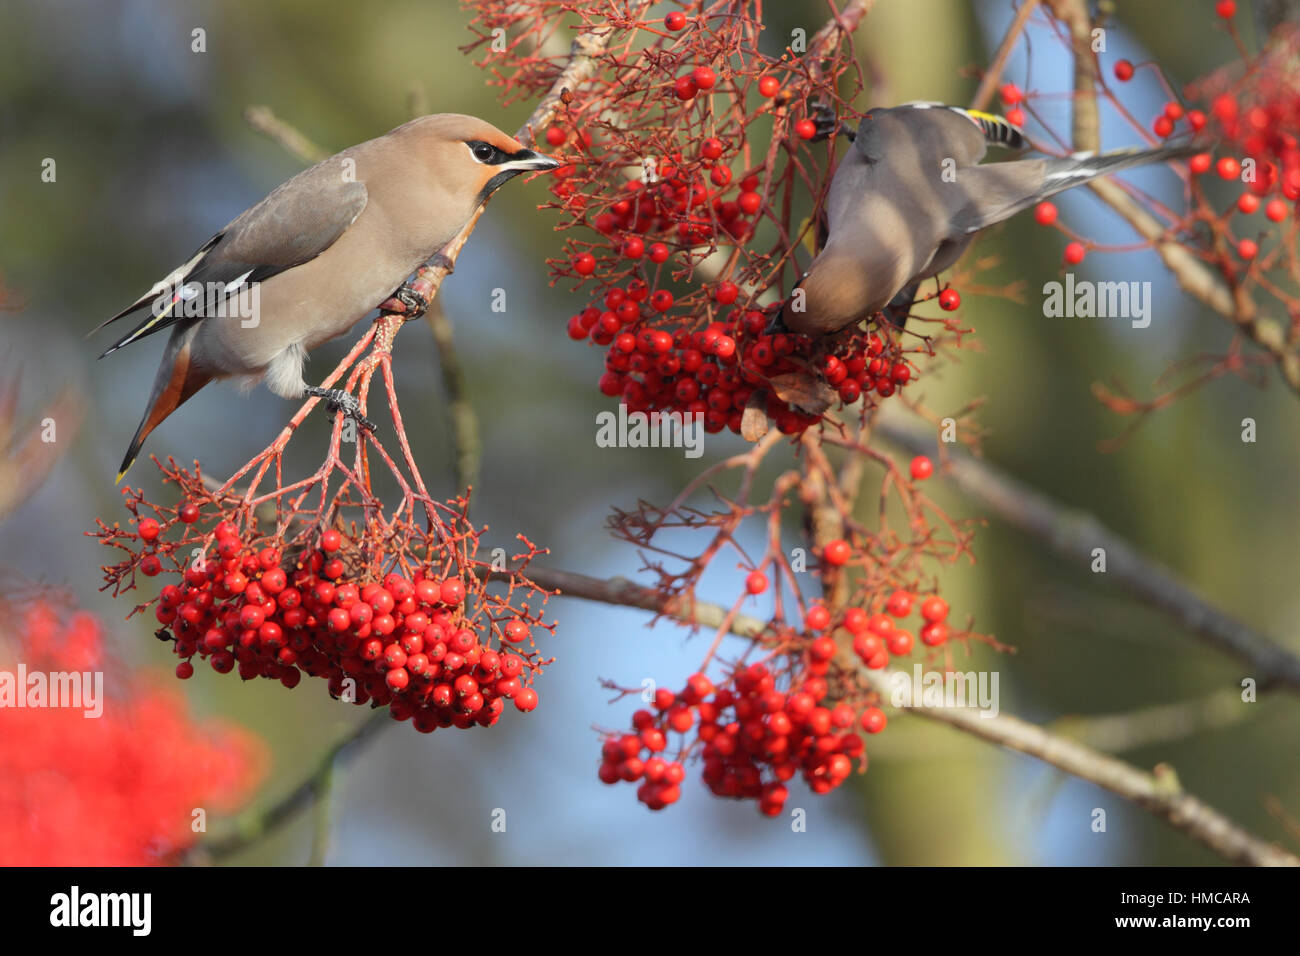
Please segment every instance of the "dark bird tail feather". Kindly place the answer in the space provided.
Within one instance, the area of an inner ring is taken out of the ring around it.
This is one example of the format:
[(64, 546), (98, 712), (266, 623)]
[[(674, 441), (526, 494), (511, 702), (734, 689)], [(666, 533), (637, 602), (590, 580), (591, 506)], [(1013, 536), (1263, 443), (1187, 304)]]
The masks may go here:
[(973, 201), (957, 223), (968, 235), (1005, 220), (1059, 193), (1097, 178), (1140, 166), (1185, 159), (1204, 150), (1202, 146), (1184, 143), (1148, 149), (1126, 149), (1097, 154), (985, 164), (963, 172)]

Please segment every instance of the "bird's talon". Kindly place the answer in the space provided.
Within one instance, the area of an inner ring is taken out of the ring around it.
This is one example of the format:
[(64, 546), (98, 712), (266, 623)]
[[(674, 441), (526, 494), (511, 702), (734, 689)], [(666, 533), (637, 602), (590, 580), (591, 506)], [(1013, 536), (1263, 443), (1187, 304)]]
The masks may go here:
[(413, 318), (423, 314), (428, 308), (429, 300), (410, 284), (403, 284), (394, 294), (394, 298), (404, 306), (406, 316)]
[(810, 117), (814, 124), (816, 131), (810, 142), (821, 142), (833, 135), (845, 135), (852, 140), (853, 134), (841, 122), (831, 106), (823, 102), (817, 101), (811, 103), (809, 107)]
[(315, 386), (306, 386), (306, 394), (326, 400), (328, 410), (335, 415), (342, 413), (368, 431), (375, 431), (376, 425), (362, 414), (359, 400), (345, 390), (324, 388)]

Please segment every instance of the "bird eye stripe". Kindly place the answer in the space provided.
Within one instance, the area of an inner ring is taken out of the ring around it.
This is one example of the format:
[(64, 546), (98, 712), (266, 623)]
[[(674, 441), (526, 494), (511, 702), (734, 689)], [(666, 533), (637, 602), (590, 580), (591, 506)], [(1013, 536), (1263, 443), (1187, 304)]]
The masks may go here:
[(511, 156), (503, 150), (489, 143), (479, 140), (471, 140), (466, 143), (476, 161), (486, 165), (499, 165), (509, 161)]

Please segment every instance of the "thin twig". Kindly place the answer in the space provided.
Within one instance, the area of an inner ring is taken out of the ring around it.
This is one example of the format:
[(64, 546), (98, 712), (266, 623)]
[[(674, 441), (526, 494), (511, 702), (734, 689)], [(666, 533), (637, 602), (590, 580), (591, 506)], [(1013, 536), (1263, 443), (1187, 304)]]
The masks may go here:
[(190, 855), (218, 862), (252, 845), (286, 824), (315, 801), (327, 785), (337, 763), (353, 755), (381, 730), (396, 723), (387, 708), (381, 708), (359, 723), (324, 753), (309, 775), (284, 796), (265, 806), (245, 813), (236, 819), (229, 834), (221, 838), (204, 841)]
[(991, 103), (1008, 60), (1030, 17), (1038, 6), (1039, 0), (1024, 0), (1004, 36), (992, 62), (984, 75), (971, 103), (971, 108), (977, 110), (986, 110)]

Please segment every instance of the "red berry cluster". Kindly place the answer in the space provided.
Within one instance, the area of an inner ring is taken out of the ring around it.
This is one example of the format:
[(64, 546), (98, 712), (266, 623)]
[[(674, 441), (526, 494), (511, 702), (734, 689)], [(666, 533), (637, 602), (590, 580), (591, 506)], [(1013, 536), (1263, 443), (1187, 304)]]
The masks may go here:
[[(852, 605), (836, 615), (820, 602), (808, 606), (804, 619), (806, 636), (784, 628), (778, 635), (779, 650), (763, 662), (737, 668), (719, 688), (703, 672), (692, 675), (681, 691), (656, 690), (647, 707), (632, 714), (632, 732), (605, 737), (598, 777), (605, 783), (639, 782), (638, 799), (655, 811), (678, 801), (686, 756), (697, 755), (703, 760), (703, 780), (716, 796), (757, 800), (761, 812), (772, 817), (780, 813), (789, 794), (785, 784), (800, 774), (815, 794), (824, 794), (845, 781), (866, 748), (857, 730), (874, 735), (885, 728), (886, 715), (874, 702), (874, 693), (852, 679), (852, 666), (842, 656), (836, 665), (839, 647), (831, 629), (850, 638), (853, 653), (863, 666), (876, 670), (889, 666), (892, 657), (912, 654), (916, 642), (903, 620), (920, 610), (920, 643), (934, 649), (949, 642), (948, 603), (936, 594), (921, 597), (901, 587), (868, 602), (877, 613)], [(827, 567), (841, 568), (853, 559), (853, 546), (841, 538), (826, 543), (822, 556)], [(751, 595), (765, 592), (770, 582), (756, 569), (747, 576), (744, 589)], [(675, 760), (667, 753), (673, 732), (684, 738)]]
[[(893, 337), (852, 331), (831, 342), (784, 332), (772, 319), (780, 304), (757, 300), (767, 290), (787, 291), (800, 271), (794, 254), (800, 236), (816, 232), (811, 219), (801, 227), (790, 221), (791, 189), (817, 186), (803, 182), (822, 159), (808, 154), (818, 130), (804, 104), (809, 97), (831, 98), (833, 84), (756, 53), (751, 38), (759, 18), (748, 9), (727, 15), (670, 13), (664, 20), (610, 22), (613, 36), (592, 80), (570, 96), (544, 138), (551, 147), (568, 148), (571, 163), (556, 170), (550, 186), (563, 215), (561, 230), (576, 226), (564, 257), (552, 261), (554, 275), (599, 285), (594, 297), (566, 324), (569, 337), (607, 349), (600, 389), (635, 411), (702, 415), (707, 431), (742, 431), (746, 409), (761, 410), (780, 431), (794, 434), (818, 423), (830, 404), (888, 397), (915, 376)], [(521, 52), (508, 65), (493, 57), (492, 68), (515, 91), (536, 84), (535, 64)], [(494, 7), (481, 26), (528, 28), (515, 14)], [(786, 150), (769, 149), (774, 133), (764, 121), (760, 138), (750, 136), (751, 123), (769, 117)], [(956, 291), (946, 290), (938, 303), (949, 312), (961, 303)], [(758, 230), (777, 223), (777, 250)]]
[[(908, 590), (895, 590), (885, 602), (883, 612), (872, 614), (860, 607), (847, 607), (836, 624), (852, 634), (852, 649), (864, 665), (872, 669), (883, 669), (889, 665), (892, 656), (905, 656), (914, 649), (914, 635), (895, 622), (909, 616), (916, 605), (916, 597)], [(928, 647), (938, 647), (948, 642), (950, 631), (946, 622), (949, 611), (948, 603), (937, 595), (929, 595), (919, 603), (922, 621), (919, 634), (921, 642)], [(805, 622), (811, 631), (822, 631), (831, 625), (831, 615), (822, 605), (814, 605), (808, 611)]]
[[(466, 618), (466, 586), (459, 578), (441, 578), (426, 569), (409, 577), (391, 572), (378, 582), (349, 573), (343, 534), (331, 528), (322, 533), (318, 547), (287, 562), (277, 546), (260, 546), (257, 537), (242, 536), (232, 523), (224, 520), (215, 527), (215, 560), (196, 562), (184, 570), (182, 583), (163, 586), (155, 614), (163, 629), (158, 636), (175, 641), (179, 678), (191, 677), (196, 654), (221, 674), (237, 668), (241, 679), (265, 677), (294, 688), (305, 674), (328, 680), (331, 695), (389, 708), (396, 720), (410, 719), (418, 731), (429, 733), (440, 727), (491, 726), (497, 722), (508, 699), (523, 713), (536, 708), (538, 693), (526, 684), (540, 665), (532, 655), (494, 649)], [(529, 623), (515, 617), (500, 624), (501, 638), (513, 646), (531, 642)], [(145, 518), (136, 529), (143, 540), (153, 541), (161, 530), (157, 520)], [(156, 555), (144, 555), (141, 572), (156, 575), (160, 564)], [(179, 521), (194, 514), (184, 505)]]
[(640, 709), (632, 716), (633, 733), (609, 736), (604, 740), (599, 778), (607, 784), (641, 781), (637, 797), (654, 811), (678, 801), (685, 772), (682, 762), (665, 759), (670, 732), (695, 734), (695, 741), (684, 751), (698, 749), (703, 762), (703, 780), (715, 796), (756, 800), (761, 813), (772, 817), (782, 812), (789, 792), (784, 784), (800, 773), (815, 794), (823, 794), (842, 784), (865, 749), (862, 738), (851, 729), (855, 723), (868, 734), (882, 731), (887, 720), (878, 706), (856, 707), (846, 701), (831, 704), (826, 677), (836, 645), (829, 637), (812, 641), (805, 673), (785, 692), (777, 689), (777, 676), (762, 662), (739, 668), (720, 689), (702, 673), (691, 675), (682, 691), (657, 690), (652, 709)]
[(4, 635), (0, 642), (0, 667), (10, 669), (21, 660), (30, 671), (103, 672), (105, 679), (103, 713), (89, 720), (81, 709), (65, 707), (0, 707), (0, 866), (136, 866), (163, 863), (193, 844), (192, 814), (195, 806), (226, 813), (244, 803), (264, 774), (265, 758), (261, 741), (235, 725), (193, 721), (179, 695), (158, 689), (152, 682), (122, 673), (104, 653), (104, 629), (98, 620), (82, 611), (65, 617), (63, 599), (46, 595), (17, 610), (7, 607)]
[[(830, 348), (805, 336), (768, 332), (769, 316), (758, 310), (740, 309), (695, 331), (683, 326), (672, 330), (654, 325), (641, 307), (649, 288), (643, 279), (633, 279), (624, 286), (612, 286), (601, 300), (570, 319), (569, 335), (609, 346), (599, 387), (604, 394), (619, 398), (634, 412), (673, 412), (702, 415), (706, 432), (741, 431), (744, 409), (756, 400), (782, 433), (794, 434), (818, 423), (821, 416), (785, 399), (780, 378), (793, 375), (813, 376), (834, 390), (833, 394), (847, 406), (866, 394), (886, 398), (915, 378), (913, 370), (898, 345), (877, 334), (854, 333)], [(732, 283), (722, 283), (713, 290), (718, 304), (734, 302), (739, 292)]]

